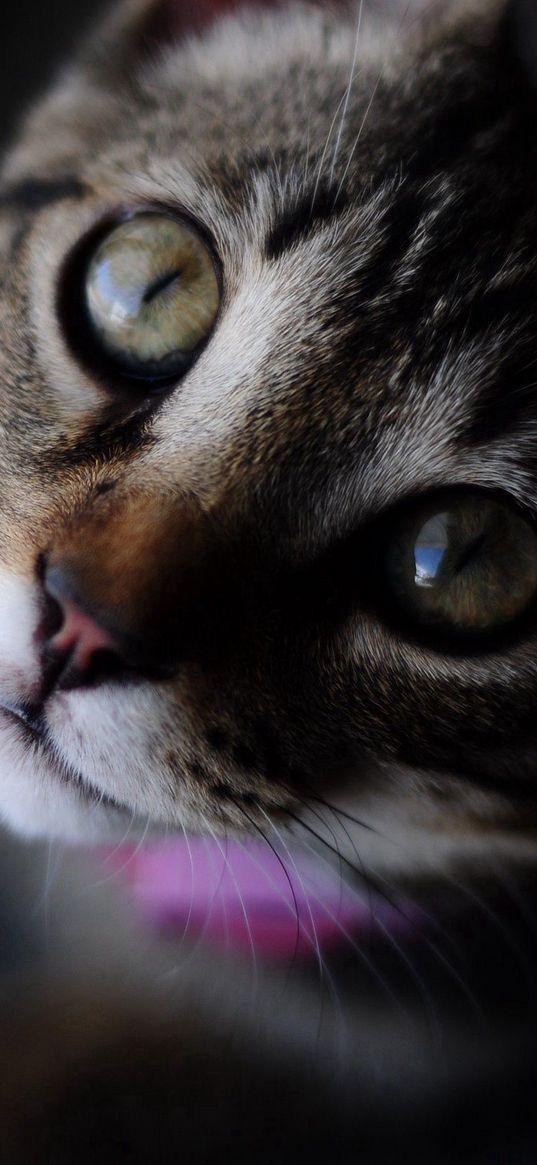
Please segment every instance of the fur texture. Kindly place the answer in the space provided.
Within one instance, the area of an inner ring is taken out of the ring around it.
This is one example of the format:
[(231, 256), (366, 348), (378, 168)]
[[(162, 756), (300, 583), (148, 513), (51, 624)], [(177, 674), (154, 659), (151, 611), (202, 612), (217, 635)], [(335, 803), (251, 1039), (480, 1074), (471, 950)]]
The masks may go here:
[[(27, 831), (85, 834), (126, 816), (171, 824), (244, 824), (240, 801), (282, 813), (344, 775), (355, 807), (384, 815), (403, 800), (405, 824), (428, 852), (431, 830), (442, 838), (440, 852), (483, 852), (483, 831), (526, 855), (533, 832), (535, 644), (533, 631), (480, 653), (440, 650), (403, 633), (367, 595), (368, 531), (404, 499), (461, 484), (504, 491), (531, 512), (535, 505), (534, 338), (534, 98), (506, 27), (504, 5), (442, 6), (426, 15), (376, 14), (295, 4), (273, 11), (241, 11), (160, 48), (150, 40), (147, 6), (127, 5), (32, 116), (4, 168), (2, 326), (2, 552), (5, 704), (40, 705), (41, 679), (35, 641), (43, 611), (38, 563), (62, 559), (84, 580), (84, 601), (137, 630), (155, 649), (166, 640), (176, 666), (173, 679), (146, 678), (143, 660), (135, 680), (49, 694), (39, 738), (29, 743), (14, 722), (2, 728), (4, 814)], [(222, 268), (223, 302), (218, 328), (196, 364), (173, 391), (146, 395), (121, 389), (96, 370), (69, 317), (73, 255), (98, 224), (122, 210), (167, 207), (191, 215), (211, 235)]]
[[(452, 1114), (470, 1080), (483, 1127), (487, 1105), (474, 1086), (493, 1077), (488, 1040), (475, 1037), (483, 999), (505, 1064), (535, 1065), (528, 1029), (535, 940), (517, 933), (527, 903), (535, 900), (537, 634), (534, 611), (510, 633), (467, 647), (422, 633), (397, 616), (376, 576), (377, 549), (393, 518), (416, 500), (467, 488), (507, 499), (532, 525), (537, 518), (536, 334), (537, 157), (534, 28), (529, 4), (504, 0), (439, 3), (230, 5), (216, 18), (213, 6), (130, 0), (119, 7), (27, 120), (4, 163), (0, 192), (0, 812), (21, 833), (91, 841), (160, 829), (263, 830), (270, 839), (285, 824), (339, 851), (346, 873), (409, 893), (476, 919), (442, 944), (383, 956), (407, 967), (401, 1025), (385, 1002), (383, 964), (372, 989), (368, 952), (339, 982), (351, 1055), (337, 1076), (337, 1006), (330, 1011), (329, 1035), (317, 1040), (322, 1088), (307, 1075), (318, 995), (272, 982), (261, 1005), (267, 1045), (287, 1048), (284, 1027), (301, 1050), (306, 1120), (323, 1096), (318, 1135), (330, 1146), (337, 1108), (342, 1161), (356, 1160), (356, 1094), (363, 1131), (390, 1109), (422, 1120), (421, 1104), (442, 1093)], [(223, 294), (217, 327), (181, 381), (146, 391), (105, 369), (90, 342), (80, 306), (80, 283), (88, 256), (105, 227), (143, 210), (166, 210), (197, 224), (214, 252)], [(122, 648), (122, 659), (85, 681), (50, 671), (46, 648), (61, 615), (51, 585), (57, 575)], [(278, 1111), (289, 1077), (289, 1059), (275, 1090), (262, 1069), (245, 1101), (255, 1098), (247, 1155), (260, 1132), (266, 1088)], [(267, 1138), (267, 1160), (298, 1158), (292, 1113), (285, 1118), (288, 1158), (273, 1129)], [(439, 1043), (430, 1040), (429, 989), (442, 997)], [(191, 1036), (194, 1060), (215, 1075), (205, 1056), (211, 1026)], [(189, 1062), (159, 1041), (164, 1063), (188, 1082)], [(501, 922), (492, 924), (475, 887), (502, 900)], [(215, 1094), (229, 1113), (234, 1103), (235, 1060), (230, 1078)], [(218, 1120), (200, 1150), (202, 1161), (221, 1148)], [(508, 1160), (501, 1141), (500, 1157), (463, 1157), (459, 1144), (448, 1160)], [(253, 1032), (237, 1074), (250, 1078)], [(212, 1010), (221, 1018), (228, 980)]]

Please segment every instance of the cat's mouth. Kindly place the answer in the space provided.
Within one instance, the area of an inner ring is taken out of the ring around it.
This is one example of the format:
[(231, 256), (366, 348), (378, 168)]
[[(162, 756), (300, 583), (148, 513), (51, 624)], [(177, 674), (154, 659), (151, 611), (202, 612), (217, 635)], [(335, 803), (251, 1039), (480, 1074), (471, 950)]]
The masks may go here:
[(45, 745), (44, 727), (42, 715), (30, 706), (7, 701), (4, 699), (0, 707), (0, 712), (19, 728), (27, 741), (41, 745)]
[(12, 703), (4, 700), (0, 706), (0, 715), (11, 724), (16, 726), (23, 743), (33, 748), (38, 748), (47, 760), (48, 771), (52, 773), (62, 785), (71, 787), (86, 801), (101, 808), (132, 815), (130, 807), (118, 800), (109, 793), (98, 788), (79, 771), (60, 758), (52, 747), (48, 737), (44, 720), (40, 711), (28, 705)]

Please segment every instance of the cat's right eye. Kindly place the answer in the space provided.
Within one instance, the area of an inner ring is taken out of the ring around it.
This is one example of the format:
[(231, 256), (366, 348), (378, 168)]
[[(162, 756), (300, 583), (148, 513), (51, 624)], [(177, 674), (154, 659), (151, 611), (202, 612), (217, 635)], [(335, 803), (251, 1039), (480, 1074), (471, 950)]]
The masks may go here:
[(385, 568), (392, 600), (415, 626), (445, 635), (474, 639), (506, 628), (521, 618), (537, 601), (537, 530), (514, 507), (501, 499), (477, 491), (470, 490), (453, 493), (416, 505), (394, 524), (386, 549)]
[(98, 347), (98, 354), (120, 373), (127, 376), (150, 381), (166, 380), (182, 374), (192, 362), (213, 328), (220, 305), (220, 286), (212, 254), (203, 236), (191, 225), (167, 213), (143, 212), (117, 225), (98, 243), (85, 271), (83, 295), (93, 344)]

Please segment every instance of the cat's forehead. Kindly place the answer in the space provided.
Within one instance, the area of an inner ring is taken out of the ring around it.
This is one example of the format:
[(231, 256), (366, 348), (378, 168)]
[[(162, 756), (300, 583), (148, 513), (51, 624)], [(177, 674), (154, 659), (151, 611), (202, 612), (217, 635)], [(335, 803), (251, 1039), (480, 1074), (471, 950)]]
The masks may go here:
[[(99, 161), (112, 144), (130, 142), (134, 158), (143, 141), (148, 162), (154, 152), (212, 153), (217, 145), (232, 165), (240, 139), (244, 146), (302, 152), (306, 140), (313, 152), (327, 148), (327, 130), (332, 131), (340, 146), (376, 127), (387, 137), (416, 138), (438, 109), (460, 99), (462, 93), (491, 82), (492, 62), (475, 29), (487, 28), (486, 13), (502, 7), (502, 1), (452, 0), (446, 5), (415, 0), (379, 0), (378, 4), (342, 2), (326, 5), (298, 0), (286, 4), (237, 2), (238, 13), (201, 34), (159, 45), (150, 42), (124, 61), (121, 37), (108, 43), (104, 61), (84, 59), (66, 72), (56, 87), (28, 120), (22, 140), (8, 158), (6, 174), (10, 180), (21, 177), (29, 165), (41, 171)], [(438, 13), (453, 11), (468, 15), (452, 35), (435, 19)], [(126, 0), (125, 10), (148, 8), (150, 0)], [(430, 25), (419, 22), (418, 13), (431, 8), (434, 17)], [(386, 9), (395, 8), (396, 18), (386, 20)]]
[[(361, 507), (382, 507), (406, 493), (467, 479), (490, 485), (503, 484), (508, 473), (511, 491), (527, 498), (530, 474), (522, 441), (513, 454), (512, 433), (529, 401), (527, 374), (535, 298), (528, 286), (527, 256), (534, 244), (534, 198), (528, 156), (535, 147), (509, 68), (498, 73), (497, 56), (467, 32), (436, 40), (382, 37), (355, 24), (297, 4), (273, 17), (239, 19), (205, 38), (162, 51), (104, 94), (77, 75), (39, 116), (65, 120), (56, 149), (72, 151), (57, 172), (53, 148), (46, 175), (15, 182), (15, 173), (34, 148), (15, 155), (5, 198), (16, 210), (43, 209), (18, 256), (32, 288), (39, 370), (58, 397), (83, 377), (58, 348), (49, 357), (50, 337), (58, 330), (55, 286), (66, 257), (97, 216), (154, 205), (190, 214), (212, 235), (224, 272), (225, 310), (213, 341), (180, 390), (153, 420), (159, 458), (178, 456), (177, 446), (206, 444), (214, 460), (219, 450), (238, 480), (247, 481), (249, 465), (270, 477), (299, 463), (295, 496), (314, 497), (317, 482), (327, 517), (333, 490), (339, 521), (352, 523)], [(488, 247), (477, 245), (485, 221)], [(17, 376), (12, 358), (7, 375)]]
[(446, 191), (454, 172), (459, 199), (468, 191), (463, 166), (475, 146), (477, 169), (486, 170), (487, 153), (497, 167), (496, 135), (512, 121), (512, 78), (503, 79), (493, 52), (469, 31), (426, 37), (415, 19), (414, 5), (406, 5), (393, 28), (362, 16), (362, 5), (342, 10), (298, 3), (242, 13), (202, 36), (152, 51), (127, 74), (74, 70), (30, 120), (21, 146), (9, 157), (5, 174), (8, 192), (22, 185), (23, 209), (28, 186), (52, 186), (50, 201), (70, 185), (83, 182), (89, 191), (113, 201), (149, 197), (173, 203), (200, 218), (225, 248), (236, 222), (239, 241), (246, 231), (267, 233), (280, 216), (297, 218), (296, 205), (315, 219), (320, 203), (351, 203), (360, 217), (355, 224), (356, 244), (360, 250), (363, 217), (368, 215), (374, 195), (410, 171), (423, 184), (444, 174)]

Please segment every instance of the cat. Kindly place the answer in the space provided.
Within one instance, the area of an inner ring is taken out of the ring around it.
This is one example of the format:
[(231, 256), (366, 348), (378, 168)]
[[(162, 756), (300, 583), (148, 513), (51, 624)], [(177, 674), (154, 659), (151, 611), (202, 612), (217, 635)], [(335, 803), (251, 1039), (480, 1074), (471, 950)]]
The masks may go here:
[[(0, 482), (0, 810), (5, 823), (28, 839), (57, 838), (76, 847), (177, 832), (262, 836), (294, 870), (285, 831), (334, 859), (335, 870), (403, 918), (402, 930), (348, 942), (328, 963), (331, 1021), (317, 1043), (319, 992), (307, 971), (262, 971), (255, 1020), (247, 1011), (249, 969), (210, 970), (208, 1017), (185, 1039), (198, 986), (184, 980), (179, 1015), (138, 1020), (142, 1052), (130, 1051), (137, 1020), (114, 1005), (118, 1027), (112, 1096), (133, 1056), (149, 1096), (147, 1060), (161, 1063), (165, 1118), (157, 1103), (150, 1138), (166, 1132), (169, 1160), (186, 1144), (191, 1161), (213, 1156), (302, 1159), (322, 1145), (332, 1160), (392, 1160), (401, 1136), (413, 1161), (535, 1159), (531, 1096), (536, 951), (531, 921), (536, 869), (535, 712), (537, 567), (534, 350), (535, 328), (537, 21), (525, 0), (350, 3), (129, 0), (118, 7), (29, 115), (3, 163), (0, 194)], [(244, 1030), (238, 1048), (222, 1034), (226, 998)], [(41, 1046), (35, 1020), (13, 1049)], [(133, 1130), (128, 1160), (151, 1152)], [(84, 1058), (102, 1053), (89, 1023)], [(126, 942), (125, 966), (136, 959), (138, 932)], [(75, 1138), (61, 1160), (91, 1152)], [(32, 1093), (46, 1076), (45, 1040)], [(144, 955), (158, 981), (163, 954)], [(209, 975), (203, 951), (192, 979)], [(195, 1084), (178, 1112), (193, 1062)], [(348, 1051), (338, 1045), (338, 1007)]]

